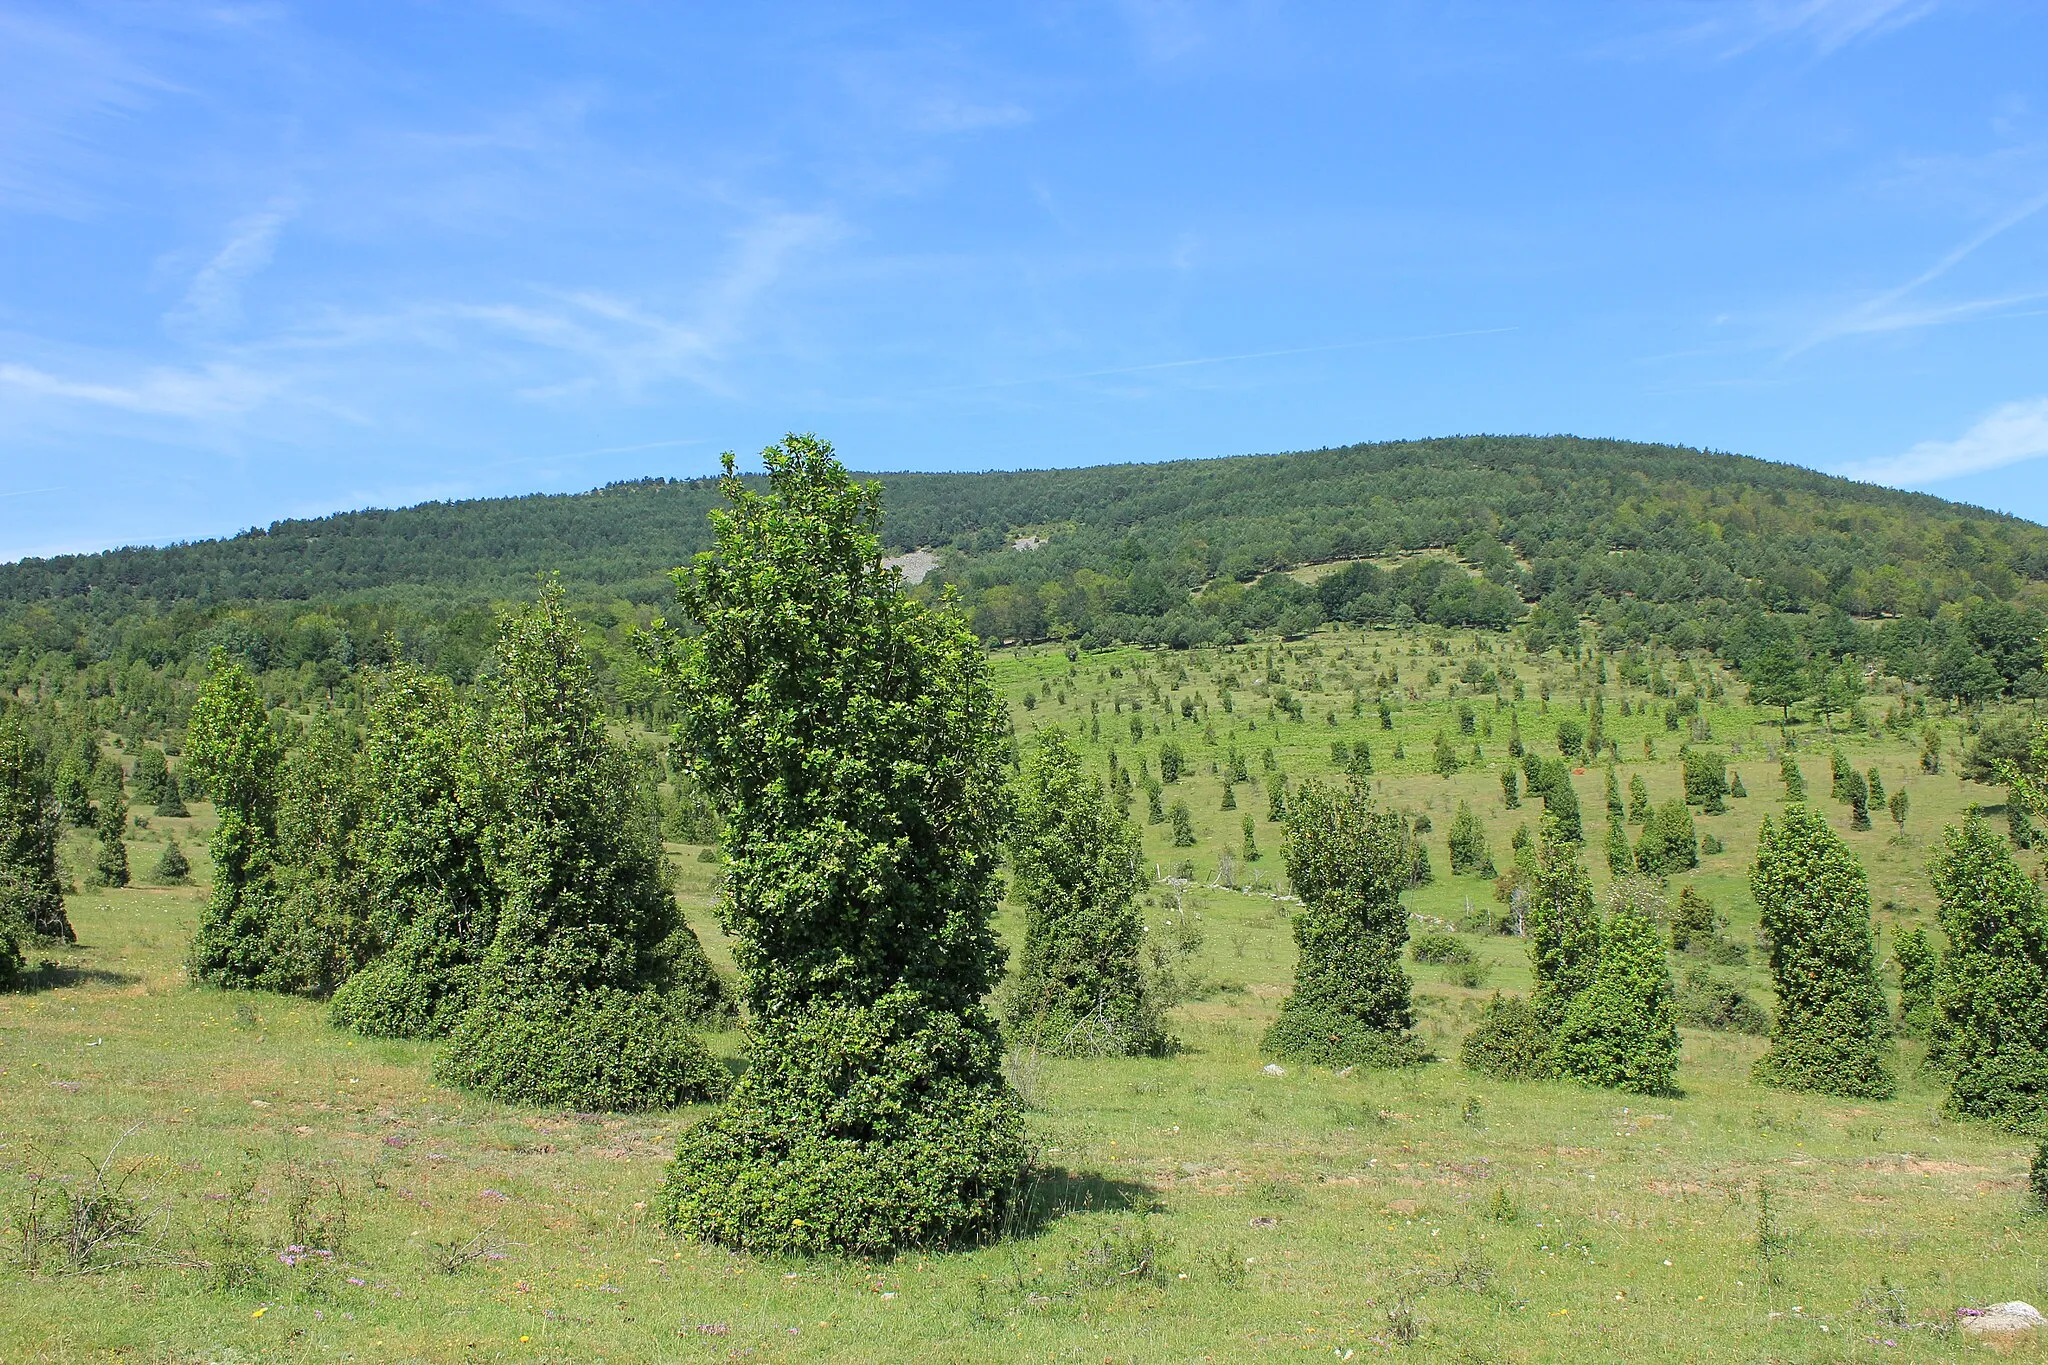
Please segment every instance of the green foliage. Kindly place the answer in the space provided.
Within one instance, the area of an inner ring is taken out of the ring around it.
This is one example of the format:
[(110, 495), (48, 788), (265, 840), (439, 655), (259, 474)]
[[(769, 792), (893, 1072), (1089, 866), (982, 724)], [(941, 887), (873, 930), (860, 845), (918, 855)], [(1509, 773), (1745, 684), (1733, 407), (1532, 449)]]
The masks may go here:
[(1705, 813), (1716, 814), (1726, 812), (1726, 798), (1729, 794), (1725, 758), (1720, 753), (1699, 749), (1688, 749), (1683, 760), (1684, 795), (1686, 803), (1701, 805)]
[(1610, 873), (1615, 876), (1626, 875), (1634, 870), (1635, 862), (1625, 827), (1620, 820), (1611, 818), (1607, 825), (1605, 854)]
[(1129, 1055), (1161, 1051), (1165, 1041), (1159, 1008), (1149, 995), (1140, 956), (1144, 934), (1135, 899), (1145, 884), (1137, 833), (1107, 802), (1099, 782), (1087, 777), (1064, 732), (1053, 728), (1038, 733), (1025, 761), (1009, 843), (1014, 894), (1024, 909), (1024, 936), (1016, 972), (1004, 993), (1004, 1012), (1013, 1032), (1050, 1055)]
[(1169, 812), (1172, 845), (1177, 848), (1193, 847), (1197, 843), (1191, 810), (1184, 800), (1176, 800)]
[(1586, 726), (1575, 717), (1567, 715), (1558, 718), (1556, 726), (1556, 742), (1561, 756), (1569, 761), (1584, 757), (1586, 742)]
[(978, 642), (951, 611), (921, 608), (881, 564), (879, 488), (852, 483), (824, 443), (795, 435), (766, 452), (770, 493), (764, 498), (727, 473), (729, 509), (713, 516), (718, 545), (677, 578), (677, 604), (699, 633), (658, 636), (660, 663), (682, 713), (677, 748), (728, 813), (726, 920), (752, 1021), (751, 1063), (721, 1111), (684, 1134), (659, 1202), (670, 1227), (749, 1251), (874, 1253), (973, 1237), (996, 1229), (1026, 1164), (1021, 1105), (1001, 1076), (1001, 1036), (982, 1004), (1002, 964), (991, 921), (1005, 808), (1006, 720)]
[(1500, 777), (1504, 806), (1511, 810), (1520, 808), (1521, 802), (1519, 786), (1519, 775), (1512, 766), (1501, 770)]
[(2044, 1138), (2038, 1145), (2031, 1160), (2027, 1185), (2027, 1202), (2035, 1213), (2048, 1214), (2048, 1138)]
[(121, 887), (129, 884), (130, 870), (124, 841), (128, 819), (128, 809), (117, 778), (103, 787), (96, 805), (95, 818), (96, 851), (92, 877), (93, 884), (102, 887)]
[(1935, 991), (1941, 1062), (1950, 1079), (1949, 1111), (1961, 1116), (1987, 1120), (2016, 1131), (2040, 1131), (2048, 1120), (2048, 902), (2009, 848), (1982, 818), (1972, 812), (1959, 830), (1950, 828), (1931, 870), (1947, 947)]
[(1596, 969), (1599, 946), (1599, 926), (1591, 885), (1574, 845), (1546, 839), (1540, 852), (1535, 888), (1528, 910), (1527, 929), (1534, 988), (1530, 1002), (1546, 1034), (1556, 1028), (1563, 1018), (1572, 998), (1589, 984)]
[(1661, 877), (1696, 868), (1699, 861), (1699, 841), (1690, 809), (1682, 799), (1675, 798), (1655, 809), (1646, 824), (1635, 851), (1636, 869), (1647, 876)]
[(606, 733), (584, 659), (557, 585), (547, 584), (536, 603), (505, 620), (497, 662), (492, 746), (503, 803), (503, 822), (491, 831), (491, 858), (503, 898), (492, 940), (479, 966), (471, 1006), (459, 1019), (435, 1068), (440, 1080), (503, 1100), (596, 1109), (665, 1107), (718, 1094), (724, 1073), (685, 1026), (694, 1005), (671, 990), (677, 915), (653, 810), (640, 796), (625, 756)]
[(163, 801), (175, 788), (166, 757), (161, 748), (145, 745), (136, 754), (129, 783), (138, 804), (154, 806)]
[(1765, 817), (1750, 883), (1765, 933), (1778, 1000), (1771, 1048), (1754, 1066), (1758, 1082), (1788, 1089), (1882, 1099), (1896, 1092), (1896, 1080), (1889, 1063), (1889, 1021), (1883, 995), (1876, 979), (1867, 879), (1854, 854), (1816, 810), (1794, 803), (1777, 820)]
[(1447, 734), (1440, 730), (1435, 737), (1432, 760), (1432, 771), (1444, 777), (1449, 777), (1462, 769), (1463, 761)]
[(1726, 922), (1710, 901), (1693, 887), (1689, 885), (1681, 889), (1670, 924), (1670, 944), (1674, 952), (1707, 951), (1718, 937)]
[(1739, 772), (1731, 776), (1729, 796), (1736, 799), (1743, 799), (1748, 797), (1749, 793)]
[(200, 916), (189, 962), (194, 979), (229, 988), (269, 988), (277, 915), (269, 884), (277, 839), (276, 819), (283, 746), (267, 719), (264, 704), (246, 669), (217, 647), (188, 722), (186, 750), (191, 770), (212, 800), (218, 823), (209, 843), (214, 885)]
[(1399, 898), (1411, 873), (1409, 835), (1399, 815), (1379, 808), (1357, 784), (1341, 791), (1309, 779), (1292, 802), (1285, 846), (1289, 882), (1303, 903), (1293, 922), (1299, 955), (1294, 987), (1261, 1044), (1268, 1055), (1333, 1065), (1394, 1066), (1425, 1060), (1427, 1055), (1415, 1034), (1409, 981), (1399, 961), (1407, 936), (1407, 913)]
[(1897, 934), (1894, 939), (1892, 956), (1899, 982), (1897, 1032), (1910, 1037), (1927, 1037), (1936, 1017), (1936, 996), (1940, 970), (1939, 954), (1925, 929), (1916, 925)]
[(279, 785), (276, 852), (265, 893), (271, 919), (267, 929), (268, 960), (263, 977), (264, 988), (324, 996), (375, 956), (381, 944), (372, 922), (372, 891), (358, 844), (365, 802), (354, 737), (329, 720), (314, 727), (305, 745), (286, 759)]
[(1596, 964), (1588, 984), (1573, 995), (1554, 1031), (1552, 1058), (1557, 1073), (1589, 1084), (1641, 1094), (1662, 1095), (1674, 1092), (1679, 1046), (1673, 988), (1662, 935), (1635, 897), (1619, 894), (1599, 931)]
[[(10, 932), (15, 951), (11, 954), (0, 947), (0, 974), (5, 974), (7, 960), (20, 965), (18, 936), (31, 935), (73, 942), (77, 939), (66, 913), (57, 859), (59, 815), (47, 777), (45, 754), (15, 714), (0, 714), (0, 903), (0, 931)], [(19, 932), (3, 930), (5, 925), (16, 925)]]
[(1647, 823), (1652, 811), (1652, 806), (1647, 786), (1640, 772), (1631, 775), (1629, 786), (1629, 794), (1627, 819), (1630, 824), (1641, 825)]
[(1781, 779), (1785, 788), (1785, 801), (1790, 802), (1805, 802), (1807, 798), (1807, 789), (1801, 768), (1793, 755), (1789, 751), (1781, 757)]
[(1692, 966), (1677, 985), (1675, 1001), (1679, 1023), (1684, 1027), (1757, 1036), (1768, 1036), (1771, 1025), (1769, 1014), (1739, 986), (1716, 977), (1705, 966)]
[(1179, 744), (1172, 740), (1167, 740), (1160, 746), (1158, 766), (1161, 783), (1172, 784), (1178, 782), (1186, 767), (1185, 755)]
[(1478, 1023), (1461, 1042), (1458, 1058), (1462, 1066), (1475, 1073), (1499, 1080), (1540, 1080), (1552, 1074), (1548, 1034), (1531, 1003), (1523, 997), (1496, 993), (1483, 1008)]
[(1468, 802), (1461, 800), (1447, 835), (1451, 875), (1495, 876), (1497, 870), (1489, 849), (1485, 827)]
[(182, 885), (189, 882), (191, 869), (189, 861), (178, 841), (174, 838), (167, 840), (162, 853), (152, 869), (151, 880), (164, 885)]
[(501, 826), (502, 787), (491, 775), (492, 754), (483, 721), (447, 680), (400, 664), (389, 671), (374, 694), (362, 750), (364, 810), (361, 837), (378, 935), (389, 946), (372, 965), (351, 977), (336, 993), (330, 1011), (336, 1023), (373, 1036), (424, 1038), (445, 1035), (473, 1002), (477, 971), (497, 932), (503, 897), (486, 849)]
[(1476, 962), (1476, 956), (1463, 938), (1456, 934), (1433, 930), (1421, 932), (1414, 937), (1410, 946), (1410, 958), (1419, 965), (1464, 965)]

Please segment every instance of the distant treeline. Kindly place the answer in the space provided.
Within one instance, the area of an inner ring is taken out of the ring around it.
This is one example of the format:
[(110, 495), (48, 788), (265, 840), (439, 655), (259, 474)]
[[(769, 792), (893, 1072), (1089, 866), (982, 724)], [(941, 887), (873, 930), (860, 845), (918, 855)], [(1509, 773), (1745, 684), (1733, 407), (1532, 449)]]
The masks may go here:
[[(1746, 458), (1671, 447), (1569, 438), (1478, 437), (1350, 447), (1299, 454), (1011, 473), (883, 475), (889, 547), (934, 550), (940, 563), (919, 592), (955, 592), (984, 640), (1185, 646), (1300, 633), (1326, 622), (1518, 629), (1531, 647), (1715, 649), (1741, 665), (1778, 641), (1820, 670), (1853, 656), (1957, 698), (2048, 692), (2040, 673), (2041, 602), (2048, 602), (2048, 529), (2015, 518)], [(333, 694), (361, 667), (403, 659), (466, 683), (489, 656), (494, 606), (531, 596), (536, 573), (558, 573), (576, 605), (595, 673), (615, 708), (653, 712), (655, 694), (624, 638), (670, 596), (669, 572), (705, 546), (714, 481), (648, 479), (577, 495), (482, 500), (282, 522), (226, 540), (0, 565), (0, 670), (13, 687), (71, 685), (149, 714), (152, 727), (175, 723), (176, 695), (218, 645), (283, 696)]]

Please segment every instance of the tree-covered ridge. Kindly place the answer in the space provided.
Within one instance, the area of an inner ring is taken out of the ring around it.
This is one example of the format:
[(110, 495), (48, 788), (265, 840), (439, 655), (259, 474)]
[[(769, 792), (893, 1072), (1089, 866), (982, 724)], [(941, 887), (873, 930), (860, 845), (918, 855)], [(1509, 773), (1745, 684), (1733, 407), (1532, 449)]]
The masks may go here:
[[(885, 542), (894, 548), (937, 547), (972, 601), (999, 588), (1030, 589), (1037, 603), (996, 602), (1023, 635), (1186, 611), (1188, 593), (1215, 578), (1243, 583), (1292, 565), (1455, 547), (1469, 565), (1528, 599), (1746, 602), (1781, 611), (1830, 605), (1853, 614), (1926, 615), (1945, 601), (2010, 597), (2048, 578), (2048, 530), (2013, 517), (1744, 457), (1667, 446), (1563, 437), (1475, 437), (1351, 446), (1305, 453), (981, 474), (888, 473)], [(328, 600), (393, 588), (441, 604), (518, 596), (539, 572), (558, 572), (571, 591), (651, 603), (665, 594), (668, 571), (705, 546), (706, 513), (721, 500), (714, 480), (643, 479), (576, 495), (471, 500), (280, 522), (227, 539), (0, 565), (0, 599), (18, 632), (24, 606), (91, 603), (100, 618), (143, 604)], [(1008, 548), (1027, 529), (1047, 539), (1029, 554)]]

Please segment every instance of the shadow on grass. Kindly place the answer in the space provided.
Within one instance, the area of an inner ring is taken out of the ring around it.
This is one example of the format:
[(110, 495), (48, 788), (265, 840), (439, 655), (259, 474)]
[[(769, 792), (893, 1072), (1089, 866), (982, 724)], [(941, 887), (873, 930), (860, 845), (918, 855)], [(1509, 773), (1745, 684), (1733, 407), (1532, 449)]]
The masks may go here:
[(138, 984), (143, 978), (136, 974), (95, 967), (64, 964), (45, 958), (35, 966), (23, 972), (9, 989), (14, 994), (33, 994), (64, 987), (91, 985), (122, 987)]
[(1150, 1210), (1157, 1202), (1154, 1192), (1144, 1184), (1071, 1171), (1059, 1166), (1034, 1166), (1024, 1177), (1011, 1198), (999, 1236), (1001, 1240), (1034, 1237), (1068, 1215), (1108, 1212), (1136, 1212)]

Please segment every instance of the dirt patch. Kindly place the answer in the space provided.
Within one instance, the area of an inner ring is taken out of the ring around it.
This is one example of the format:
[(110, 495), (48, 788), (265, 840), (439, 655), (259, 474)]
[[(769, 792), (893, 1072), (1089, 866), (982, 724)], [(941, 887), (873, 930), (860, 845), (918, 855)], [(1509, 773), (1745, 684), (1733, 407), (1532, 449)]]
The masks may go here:
[(1938, 1161), (1909, 1156), (1868, 1157), (1860, 1163), (1863, 1168), (1891, 1174), (1940, 1175), (1980, 1175), (1988, 1173), (1988, 1168), (1949, 1161)]
[(881, 566), (900, 570), (907, 584), (917, 585), (941, 566), (940, 557), (929, 549), (920, 548), (909, 553), (884, 557)]

